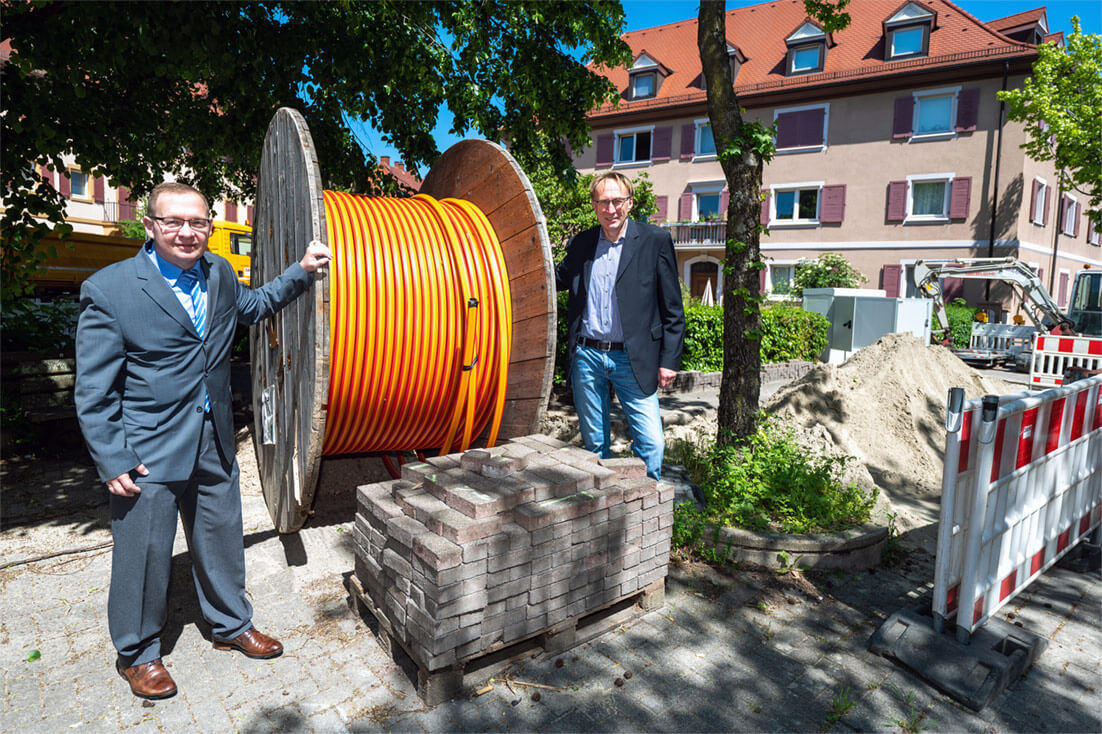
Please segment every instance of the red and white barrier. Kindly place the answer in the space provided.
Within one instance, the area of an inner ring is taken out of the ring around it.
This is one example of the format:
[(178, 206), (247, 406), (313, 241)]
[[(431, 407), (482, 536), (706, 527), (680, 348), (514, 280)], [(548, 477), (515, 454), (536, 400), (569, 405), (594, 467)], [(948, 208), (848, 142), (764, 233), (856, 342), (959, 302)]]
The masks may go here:
[(1067, 369), (1073, 367), (1081, 367), (1091, 370), (1102, 369), (1102, 337), (1038, 335), (1034, 343), (1029, 382), (1030, 387), (1035, 389), (1061, 386)]
[(974, 630), (1069, 550), (1078, 539), (1102, 523), (1102, 374), (1088, 379), (1042, 392), (980, 398), (963, 403), (963, 393), (950, 392), (950, 410), (946, 420), (947, 433), (933, 605), (935, 627), (939, 630), (954, 615), (958, 639), (966, 643)]

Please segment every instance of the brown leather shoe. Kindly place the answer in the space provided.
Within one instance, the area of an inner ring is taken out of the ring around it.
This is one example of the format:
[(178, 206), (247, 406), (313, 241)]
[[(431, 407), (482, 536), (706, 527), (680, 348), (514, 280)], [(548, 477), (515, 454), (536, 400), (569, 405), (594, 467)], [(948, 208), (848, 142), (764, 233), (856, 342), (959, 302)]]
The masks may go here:
[(154, 700), (168, 698), (177, 694), (177, 687), (171, 676), (162, 663), (162, 659), (158, 658), (150, 662), (124, 668), (119, 660), (115, 665), (119, 674), (127, 680), (134, 695), (142, 698)]
[(283, 653), (283, 647), (280, 642), (251, 627), (231, 640), (222, 640), (215, 638), (213, 642), (213, 647), (218, 650), (226, 650), (237, 649), (250, 658), (263, 659), (275, 658)]

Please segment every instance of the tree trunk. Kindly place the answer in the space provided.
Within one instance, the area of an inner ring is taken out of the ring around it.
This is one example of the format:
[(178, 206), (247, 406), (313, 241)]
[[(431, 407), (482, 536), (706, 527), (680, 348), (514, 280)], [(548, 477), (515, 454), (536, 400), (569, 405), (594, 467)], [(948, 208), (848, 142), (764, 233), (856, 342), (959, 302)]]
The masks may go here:
[(709, 117), (716, 146), (730, 195), (727, 213), (726, 248), (724, 271), (724, 364), (719, 399), (717, 444), (730, 445), (750, 435), (755, 429), (760, 389), (760, 344), (761, 328), (759, 271), (763, 268), (760, 255), (760, 216), (763, 157), (744, 137), (743, 122), (734, 89), (726, 36), (725, 3), (721, 0), (702, 0), (698, 18), (698, 43), (706, 88)]

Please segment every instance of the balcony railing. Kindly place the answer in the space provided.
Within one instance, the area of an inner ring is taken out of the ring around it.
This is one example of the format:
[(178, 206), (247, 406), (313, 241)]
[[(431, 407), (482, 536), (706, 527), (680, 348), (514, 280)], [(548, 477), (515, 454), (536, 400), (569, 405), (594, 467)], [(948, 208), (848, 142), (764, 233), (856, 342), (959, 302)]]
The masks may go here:
[(675, 246), (694, 246), (705, 245), (712, 246), (725, 244), (726, 221), (712, 221), (710, 222), (687, 222), (663, 223), (661, 226), (669, 230)]
[(138, 204), (126, 201), (121, 202), (110, 200), (103, 201), (104, 213), (104, 221), (111, 222), (117, 222), (125, 220), (135, 220), (139, 218)]

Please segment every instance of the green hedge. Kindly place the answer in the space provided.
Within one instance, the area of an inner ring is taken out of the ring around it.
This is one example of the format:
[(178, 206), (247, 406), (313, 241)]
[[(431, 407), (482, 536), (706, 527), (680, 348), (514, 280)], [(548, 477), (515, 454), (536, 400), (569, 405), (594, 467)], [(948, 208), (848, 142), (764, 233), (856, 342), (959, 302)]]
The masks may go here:
[[(761, 354), (763, 363), (783, 362), (796, 359), (816, 361), (827, 346), (829, 323), (822, 315), (806, 311), (796, 306), (775, 305), (762, 310), (763, 328)], [(723, 362), (723, 307), (694, 304), (685, 308), (686, 330), (681, 369), (708, 372), (721, 371)], [(567, 368), (566, 321), (566, 293), (559, 293), (559, 340), (556, 363), (555, 384), (562, 384)]]
[(949, 322), (949, 327), (952, 340), (952, 347), (958, 349), (964, 349), (969, 347), (972, 327), (975, 320), (975, 315), (979, 309), (967, 306), (963, 299), (957, 298), (951, 303), (945, 305), (945, 309)]
[(778, 305), (762, 310), (762, 323), (763, 329), (761, 351), (763, 363), (785, 362), (791, 360), (816, 361), (827, 346), (830, 323), (823, 315), (804, 310), (798, 307), (785, 305)]

